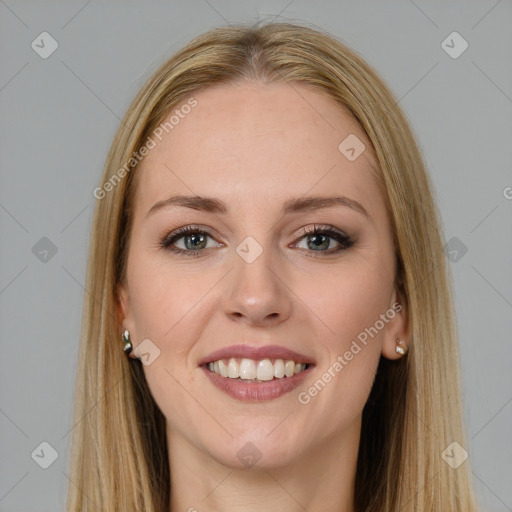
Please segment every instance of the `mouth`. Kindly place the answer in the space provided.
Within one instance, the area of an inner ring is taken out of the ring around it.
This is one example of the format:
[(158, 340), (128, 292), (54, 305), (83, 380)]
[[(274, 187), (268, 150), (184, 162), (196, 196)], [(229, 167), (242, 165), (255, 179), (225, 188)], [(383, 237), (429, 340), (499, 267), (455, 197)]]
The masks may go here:
[(315, 361), (311, 358), (279, 346), (270, 346), (257, 348), (244, 345), (238, 345), (217, 351), (204, 358), (199, 362), (199, 366), (212, 384), (217, 388), (233, 398), (242, 401), (263, 401), (275, 399), (297, 388), (309, 375), (315, 367)]

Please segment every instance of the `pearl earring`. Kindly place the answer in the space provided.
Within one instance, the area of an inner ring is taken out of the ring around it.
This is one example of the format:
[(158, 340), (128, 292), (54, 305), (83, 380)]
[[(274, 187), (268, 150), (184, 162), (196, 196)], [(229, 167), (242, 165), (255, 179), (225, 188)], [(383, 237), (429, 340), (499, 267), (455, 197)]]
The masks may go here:
[(396, 340), (396, 343), (395, 352), (400, 355), (403, 356), (406, 354), (407, 354), (408, 350), (407, 345), (402, 346), (402, 342), (403, 343), (398, 337)]
[(125, 330), (122, 334), (122, 339), (124, 343), (124, 350), (125, 354), (129, 356), (132, 351), (133, 347), (131, 342), (130, 339), (130, 335), (128, 330)]

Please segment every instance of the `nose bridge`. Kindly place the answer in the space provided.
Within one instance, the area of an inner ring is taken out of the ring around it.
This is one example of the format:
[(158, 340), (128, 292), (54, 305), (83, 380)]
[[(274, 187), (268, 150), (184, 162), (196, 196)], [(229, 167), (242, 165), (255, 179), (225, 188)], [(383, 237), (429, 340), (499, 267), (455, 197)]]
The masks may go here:
[(250, 235), (246, 237), (236, 246), (233, 256), (233, 270), (224, 302), (224, 312), (230, 316), (245, 317), (248, 322), (259, 323), (264, 322), (265, 319), (276, 318), (283, 320), (289, 316), (291, 308), (289, 295), (280, 275), (279, 263), (280, 259), (274, 252), (274, 245), (271, 235), (268, 231), (266, 234)]
[(276, 293), (276, 268), (277, 259), (275, 254), (273, 254), (273, 241), (270, 234), (268, 233), (264, 235), (259, 234), (257, 239), (253, 236), (249, 235), (236, 247), (234, 256), (235, 274), (236, 282), (244, 286), (246, 293), (251, 291), (262, 297), (266, 295), (268, 297)]

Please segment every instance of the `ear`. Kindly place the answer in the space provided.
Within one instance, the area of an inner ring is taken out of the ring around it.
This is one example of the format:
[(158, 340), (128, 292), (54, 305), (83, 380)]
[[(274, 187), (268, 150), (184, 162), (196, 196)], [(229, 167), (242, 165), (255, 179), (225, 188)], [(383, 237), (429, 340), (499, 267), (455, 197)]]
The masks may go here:
[(127, 329), (133, 336), (134, 334), (135, 325), (132, 312), (129, 289), (127, 283), (120, 283), (117, 287), (117, 316), (120, 333)]
[(395, 313), (386, 326), (382, 347), (382, 355), (388, 359), (393, 360), (399, 359), (404, 356), (396, 352), (397, 339), (401, 341), (400, 346), (406, 349), (410, 348), (410, 343), (408, 327), (408, 313), (405, 306), (405, 297), (395, 287), (389, 305), (389, 310)]

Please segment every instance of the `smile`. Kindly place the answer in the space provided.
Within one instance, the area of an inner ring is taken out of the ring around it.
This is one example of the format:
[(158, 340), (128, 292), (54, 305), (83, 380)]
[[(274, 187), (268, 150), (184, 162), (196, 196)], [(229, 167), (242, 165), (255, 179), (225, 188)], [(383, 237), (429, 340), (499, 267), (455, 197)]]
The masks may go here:
[(233, 357), (228, 360), (219, 360), (204, 364), (200, 367), (210, 382), (218, 389), (234, 399), (245, 402), (258, 402), (276, 399), (292, 391), (302, 384), (314, 368), (314, 364), (296, 363), (292, 360), (284, 360), (280, 359), (274, 360), (265, 359), (261, 360), (242, 359), (238, 361)]
[(275, 399), (297, 388), (311, 374), (316, 364), (315, 359), (310, 355), (302, 354), (283, 346), (275, 345), (256, 346), (254, 341), (244, 344), (232, 345), (216, 350), (198, 361), (198, 365), (208, 380), (218, 389), (231, 397), (241, 401), (265, 401)]

